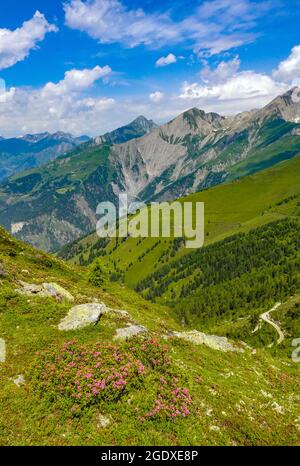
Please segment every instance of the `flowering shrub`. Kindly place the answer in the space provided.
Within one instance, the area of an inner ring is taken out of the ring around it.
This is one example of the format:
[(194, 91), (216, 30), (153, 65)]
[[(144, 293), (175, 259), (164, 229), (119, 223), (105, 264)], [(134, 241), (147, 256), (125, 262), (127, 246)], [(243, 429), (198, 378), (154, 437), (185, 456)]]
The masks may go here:
[(116, 401), (133, 390), (141, 387), (149, 374), (157, 373), (157, 379), (159, 387), (157, 399), (153, 410), (144, 417), (162, 416), (173, 417), (188, 415), (191, 398), (187, 389), (178, 386), (179, 378), (170, 375), (170, 361), (167, 348), (163, 346), (155, 339), (138, 340), (134, 339), (120, 345), (98, 343), (92, 344), (80, 344), (74, 340), (67, 342), (60, 348), (54, 348), (38, 356), (29, 374), (35, 390), (51, 402), (56, 401), (68, 406), (86, 407), (94, 404), (103, 402), (107, 403)]
[(132, 353), (141, 360), (148, 366), (153, 369), (157, 369), (164, 370), (170, 365), (170, 359), (168, 355), (169, 351), (167, 347), (161, 345), (155, 337), (150, 339), (142, 340), (138, 340), (134, 339), (129, 344), (129, 348)]
[(169, 377), (160, 377), (160, 384), (155, 402), (155, 407), (151, 411), (147, 412), (144, 418), (161, 417), (170, 418), (185, 417), (191, 414), (192, 404), (192, 398), (187, 388), (184, 388), (178, 385), (179, 381), (179, 378), (175, 376), (169, 375)]

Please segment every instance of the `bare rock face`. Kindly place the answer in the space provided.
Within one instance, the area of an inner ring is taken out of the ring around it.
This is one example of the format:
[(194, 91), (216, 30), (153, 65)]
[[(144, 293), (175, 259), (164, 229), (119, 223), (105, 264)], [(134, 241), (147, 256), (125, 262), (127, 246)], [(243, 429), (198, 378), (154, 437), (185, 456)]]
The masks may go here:
[(299, 124), (300, 116), (300, 98), (299, 100), (300, 92), (300, 87), (294, 87), (288, 91), (284, 94), (276, 98), (268, 105), (262, 109), (259, 113), (264, 117), (271, 114), (278, 116), (282, 118), (286, 121), (294, 122)]
[(101, 316), (111, 311), (106, 305), (102, 303), (89, 303), (87, 304), (80, 305), (72, 307), (65, 318), (61, 320), (60, 324), (58, 325), (58, 329), (62, 331), (77, 330), (86, 327), (90, 325), (95, 325), (99, 321)]
[(31, 284), (21, 281), (20, 282), (21, 288), (16, 290), (21, 294), (28, 296), (51, 297), (55, 298), (58, 301), (63, 301), (65, 300), (70, 301), (74, 301), (74, 297), (69, 292), (59, 285), (55, 283), (44, 283), (40, 285), (35, 284)]
[(5, 339), (4, 341), (1, 337), (0, 339), (0, 363), (4, 363), (6, 360), (6, 346)]
[(20, 282), (21, 288), (17, 290), (20, 294), (23, 294), (29, 296), (36, 295), (40, 296), (43, 291), (43, 286), (41, 285), (31, 284), (21, 281)]
[(244, 352), (244, 349), (237, 346), (230, 342), (226, 337), (222, 337), (213, 335), (208, 335), (204, 333), (194, 330), (187, 332), (172, 332), (170, 336), (172, 336), (183, 339), (187, 341), (196, 345), (204, 345), (210, 348), (225, 352)]
[(113, 339), (120, 340), (125, 340), (128, 338), (130, 338), (140, 334), (147, 333), (148, 331), (144, 326), (138, 325), (132, 325), (128, 324), (127, 327), (117, 329), (115, 338)]

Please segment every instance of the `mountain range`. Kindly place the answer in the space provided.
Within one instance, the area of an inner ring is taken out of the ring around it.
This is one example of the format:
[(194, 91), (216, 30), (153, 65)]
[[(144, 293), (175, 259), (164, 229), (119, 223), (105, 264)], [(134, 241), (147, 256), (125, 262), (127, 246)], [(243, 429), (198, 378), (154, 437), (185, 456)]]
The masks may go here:
[(0, 138), (0, 181), (16, 173), (42, 165), (53, 160), (64, 153), (76, 147), (81, 144), (90, 140), (88, 136), (75, 137), (70, 134), (59, 132), (52, 134), (47, 132), (38, 134), (28, 134), (24, 136), (16, 138)]
[(0, 137), (0, 182), (9, 177), (20, 172), (47, 164), (62, 155), (70, 151), (80, 145), (84, 146), (85, 143), (96, 144), (107, 143), (116, 144), (128, 141), (129, 139), (140, 137), (150, 132), (157, 125), (151, 120), (147, 120), (144, 116), (140, 116), (129, 124), (112, 131), (104, 134), (93, 139), (85, 135), (77, 137), (61, 131), (51, 134), (47, 132), (35, 134), (27, 134), (21, 137), (9, 138)]
[(0, 223), (21, 239), (45, 250), (55, 250), (95, 229), (97, 204), (105, 199), (116, 202), (118, 193), (126, 191), (131, 198), (137, 198), (146, 202), (173, 199), (271, 167), (281, 161), (292, 158), (300, 152), (300, 104), (293, 101), (293, 89), (261, 109), (242, 113), (232, 117), (226, 117), (194, 108), (183, 113), (168, 123), (157, 128), (152, 122), (147, 122), (143, 137), (132, 138), (132, 133), (126, 142), (122, 142), (129, 132), (128, 128), (114, 132), (111, 136), (105, 135), (80, 146), (46, 165), (11, 177), (0, 186)]

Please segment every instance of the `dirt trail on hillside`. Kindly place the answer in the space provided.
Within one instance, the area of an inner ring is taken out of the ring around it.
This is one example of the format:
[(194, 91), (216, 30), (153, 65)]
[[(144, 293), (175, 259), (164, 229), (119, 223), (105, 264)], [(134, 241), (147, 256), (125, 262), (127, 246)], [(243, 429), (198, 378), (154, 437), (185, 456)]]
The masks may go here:
[[(276, 343), (278, 345), (282, 343), (284, 339), (284, 334), (278, 324), (272, 320), (271, 315), (270, 317), (271, 312), (273, 312), (278, 309), (278, 307), (282, 304), (279, 302), (277, 303), (276, 303), (272, 309), (263, 313), (259, 316), (261, 320), (267, 323), (273, 327), (277, 332), (279, 336), (279, 337)], [(252, 333), (254, 333), (260, 329), (262, 324), (258, 324)], [(271, 345), (268, 346), (272, 346), (272, 343)]]

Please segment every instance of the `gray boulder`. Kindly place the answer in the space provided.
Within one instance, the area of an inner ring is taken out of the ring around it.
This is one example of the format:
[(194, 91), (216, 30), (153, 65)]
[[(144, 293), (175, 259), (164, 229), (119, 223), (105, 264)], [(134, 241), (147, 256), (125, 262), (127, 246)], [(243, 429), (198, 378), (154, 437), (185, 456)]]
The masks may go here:
[(128, 324), (127, 327), (121, 328), (116, 330), (116, 334), (114, 338), (114, 339), (119, 340), (125, 340), (128, 338), (130, 338), (140, 334), (147, 333), (148, 331), (144, 326), (138, 325), (132, 325)]
[(58, 300), (63, 300), (74, 301), (74, 297), (65, 289), (61, 286), (55, 283), (43, 283), (43, 288), (48, 295), (53, 297)]
[(173, 332), (169, 335), (175, 337), (180, 338), (189, 342), (196, 345), (204, 345), (210, 348), (221, 351), (226, 352), (244, 352), (244, 349), (241, 348), (233, 343), (230, 342), (226, 337), (222, 337), (213, 335), (208, 335), (204, 333), (200, 332), (196, 330), (185, 332)]
[(101, 303), (89, 303), (76, 306), (70, 309), (66, 317), (62, 319), (57, 328), (62, 331), (75, 330), (83, 328), (93, 324), (95, 325), (99, 320), (102, 315), (107, 313), (111, 310), (105, 306), (107, 305)]
[(45, 283), (37, 285), (38, 284), (30, 284), (23, 281), (19, 281), (21, 288), (16, 291), (19, 293), (28, 296), (52, 297), (58, 301), (63, 301), (65, 300), (70, 301), (74, 301), (74, 297), (66, 290), (61, 286), (55, 283)]
[(0, 363), (4, 363), (6, 360), (6, 346), (5, 339), (4, 341), (1, 337), (0, 339)]

